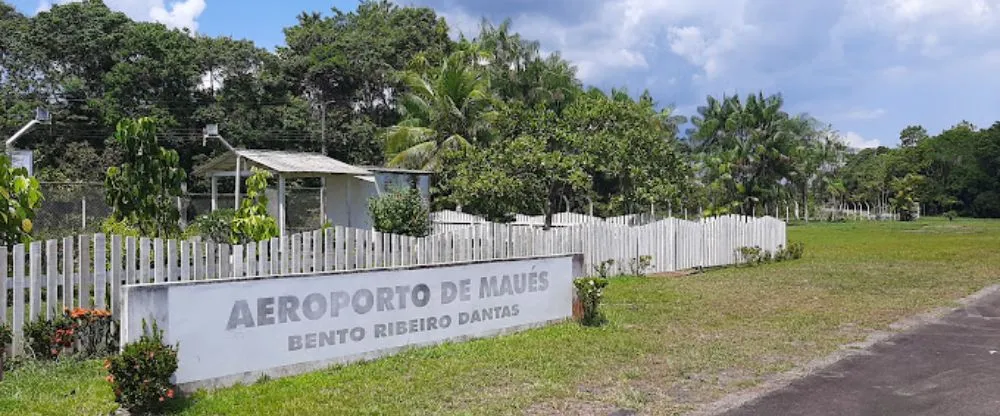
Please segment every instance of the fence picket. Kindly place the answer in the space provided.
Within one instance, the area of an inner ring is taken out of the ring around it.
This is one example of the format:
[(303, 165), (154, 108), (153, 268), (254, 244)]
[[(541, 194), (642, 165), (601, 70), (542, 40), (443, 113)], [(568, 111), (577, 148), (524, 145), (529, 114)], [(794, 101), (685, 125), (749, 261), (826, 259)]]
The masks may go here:
[(111, 276), (111, 303), (110, 308), (114, 319), (120, 319), (120, 314), (121, 304), (120, 299), (123, 276), (122, 261), (122, 238), (118, 235), (111, 235)]
[(39, 321), (41, 308), (41, 291), (42, 289), (41, 274), (42, 247), (40, 241), (30, 242), (29, 251), (29, 268), (30, 280), (29, 293), (30, 297), (29, 308), (29, 322)]
[(334, 228), (333, 252), (334, 270), (342, 270), (346, 269), (345, 261), (347, 257), (347, 252), (350, 245), (346, 240), (344, 229), (344, 227), (339, 225)]
[(182, 281), (186, 281), (191, 280), (191, 243), (187, 241), (180, 241), (180, 257), (179, 280)]
[(296, 234), (301, 236), (302, 245), (300, 251), (300, 260), (298, 272), (307, 273), (309, 272), (312, 264), (311, 258), (312, 250), (312, 234), (307, 232), (306, 233)]
[(232, 273), (231, 278), (237, 279), (241, 278), (245, 276), (244, 259), (244, 245), (233, 245), (232, 248)]
[(281, 256), (280, 252), (281, 248), (281, 240), (278, 238), (272, 238), (269, 245), (269, 255), (268, 257), (270, 265), (270, 273), (273, 275), (277, 275), (281, 274), (280, 268), (281, 266)]
[(74, 304), (74, 266), (74, 237), (65, 237), (63, 241), (63, 308), (72, 308)]
[(107, 309), (106, 299), (107, 283), (107, 271), (106, 238), (104, 234), (95, 234), (93, 238), (94, 246), (94, 257), (93, 261), (94, 275), (94, 307), (100, 309)]
[(268, 256), (270, 252), (269, 248), (270, 244), (270, 240), (263, 240), (258, 242), (257, 253), (258, 257), (257, 276), (264, 276), (271, 275), (269, 267), (269, 260)]
[(288, 273), (295, 274), (301, 273), (302, 255), (302, 244), (303, 236), (300, 234), (294, 234), (291, 238), (291, 267)]
[(136, 244), (137, 242), (135, 237), (130, 236), (126, 238), (126, 247), (125, 270), (125, 278), (126, 284), (133, 284), (137, 283), (136, 273), (137, 261)]
[(93, 285), (93, 277), (91, 273), (90, 237), (81, 235), (79, 238), (79, 251), (78, 274), (79, 278), (78, 289), (78, 306), (82, 308), (90, 308), (91, 304), (90, 292)]
[[(60, 311), (58, 300), (58, 286), (59, 282), (58, 267), (59, 261), (58, 244), (58, 240), (48, 240), (46, 243), (45, 257), (46, 269), (46, 305), (45, 314), (46, 318), (51, 320), (59, 315)], [(6, 301), (1, 304), (4, 310), (6, 309)], [(1, 344), (0, 348), (4, 348)], [(0, 318), (1, 323), (3, 318)]]
[(327, 228), (322, 232), (324, 233), (323, 260), (323, 271), (329, 272), (335, 270), (336, 266), (335, 265), (335, 252), (336, 254), (335, 245), (335, 238), (340, 239), (335, 236), (335, 230), (332, 228)]
[(11, 296), (13, 296), (12, 323), (14, 354), (19, 355), (23, 350), (23, 330), (25, 314), (25, 272), (24, 268), (25, 254), (25, 248), (23, 244), (16, 244), (13, 250), (13, 288)]
[(218, 279), (229, 279), (233, 277), (231, 265), (230, 246), (226, 244), (218, 244), (218, 264), (219, 266)]
[(245, 276), (248, 277), (257, 277), (257, 268), (258, 262), (256, 257), (257, 255), (257, 244), (254, 242), (250, 242), (245, 245), (246, 256), (245, 254), (245, 267), (246, 271)]
[(169, 282), (177, 280), (177, 255), (178, 257), (176, 240), (171, 239), (166, 241), (166, 250), (167, 254), (166, 258), (165, 277), (165, 281)]
[(312, 272), (317, 273), (324, 271), (324, 247), (323, 232), (320, 230), (314, 230), (312, 238), (313, 243), (312, 262)]
[(153, 240), (153, 251), (154, 255), (153, 266), (153, 277), (155, 283), (160, 283), (164, 281), (164, 270), (165, 266), (164, 261), (164, 244), (162, 239), (157, 238)]

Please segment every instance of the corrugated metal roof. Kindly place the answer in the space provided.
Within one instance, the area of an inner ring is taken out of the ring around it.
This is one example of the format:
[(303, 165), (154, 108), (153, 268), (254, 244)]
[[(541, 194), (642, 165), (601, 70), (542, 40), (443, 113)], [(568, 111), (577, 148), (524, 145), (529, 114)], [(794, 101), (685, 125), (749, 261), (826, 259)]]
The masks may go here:
[(371, 171), (316, 153), (294, 152), (274, 150), (236, 149), (235, 152), (228, 152), (196, 170), (195, 174), (202, 174), (235, 169), (235, 161), (236, 155), (274, 171), (285, 174), (325, 174), (374, 175)]

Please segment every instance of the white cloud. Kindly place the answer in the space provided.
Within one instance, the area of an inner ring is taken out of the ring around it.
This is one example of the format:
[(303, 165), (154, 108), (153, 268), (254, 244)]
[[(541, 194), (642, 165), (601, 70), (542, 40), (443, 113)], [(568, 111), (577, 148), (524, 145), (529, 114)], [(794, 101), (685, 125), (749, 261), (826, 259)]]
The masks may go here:
[(857, 149), (872, 148), (880, 146), (880, 141), (875, 139), (866, 139), (859, 134), (851, 131), (850, 131), (841, 136), (841, 140), (849, 147)]
[[(179, 0), (167, 2), (166, 0), (105, 0), (105, 4), (112, 10), (121, 11), (133, 19), (141, 21), (153, 21), (161, 23), (171, 28), (186, 28), (196, 33), (198, 26), (198, 19), (206, 7), (206, 0)], [(53, 3), (47, 0), (41, 0), (37, 12), (46, 11), (50, 9)], [(74, 2), (80, 0), (56, 0), (54, 4), (62, 4)]]

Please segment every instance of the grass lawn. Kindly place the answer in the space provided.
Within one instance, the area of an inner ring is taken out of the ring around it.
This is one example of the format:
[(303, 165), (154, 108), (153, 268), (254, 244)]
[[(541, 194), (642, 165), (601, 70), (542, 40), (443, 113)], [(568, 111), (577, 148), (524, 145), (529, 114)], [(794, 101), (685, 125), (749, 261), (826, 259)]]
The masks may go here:
[[(606, 310), (611, 323), (603, 328), (583, 328), (573, 324), (563, 324), (494, 339), (415, 350), (391, 358), (195, 395), (177, 407), (178, 415), (260, 414), (605, 414), (618, 408), (629, 408), (652, 414), (678, 414), (736, 391), (756, 385), (771, 376), (832, 352), (844, 344), (864, 339), (873, 330), (885, 330), (894, 321), (953, 301), (1000, 280), (1000, 221), (926, 219), (916, 223), (838, 223), (789, 227), (790, 239), (804, 241), (807, 252), (802, 260), (750, 268), (731, 268), (683, 277), (617, 278), (607, 291)], [(98, 414), (116, 408), (103, 377), (100, 361), (19, 368), (0, 384), (0, 414)]]

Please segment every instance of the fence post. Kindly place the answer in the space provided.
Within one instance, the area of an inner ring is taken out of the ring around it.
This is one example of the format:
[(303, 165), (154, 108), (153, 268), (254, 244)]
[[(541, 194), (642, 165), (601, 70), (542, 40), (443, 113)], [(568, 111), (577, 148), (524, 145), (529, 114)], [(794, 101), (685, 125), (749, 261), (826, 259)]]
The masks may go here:
[(122, 264), (122, 238), (118, 235), (111, 235), (111, 303), (110, 307), (112, 314), (115, 319), (119, 319), (121, 306), (120, 301), (121, 288), (123, 275)]

